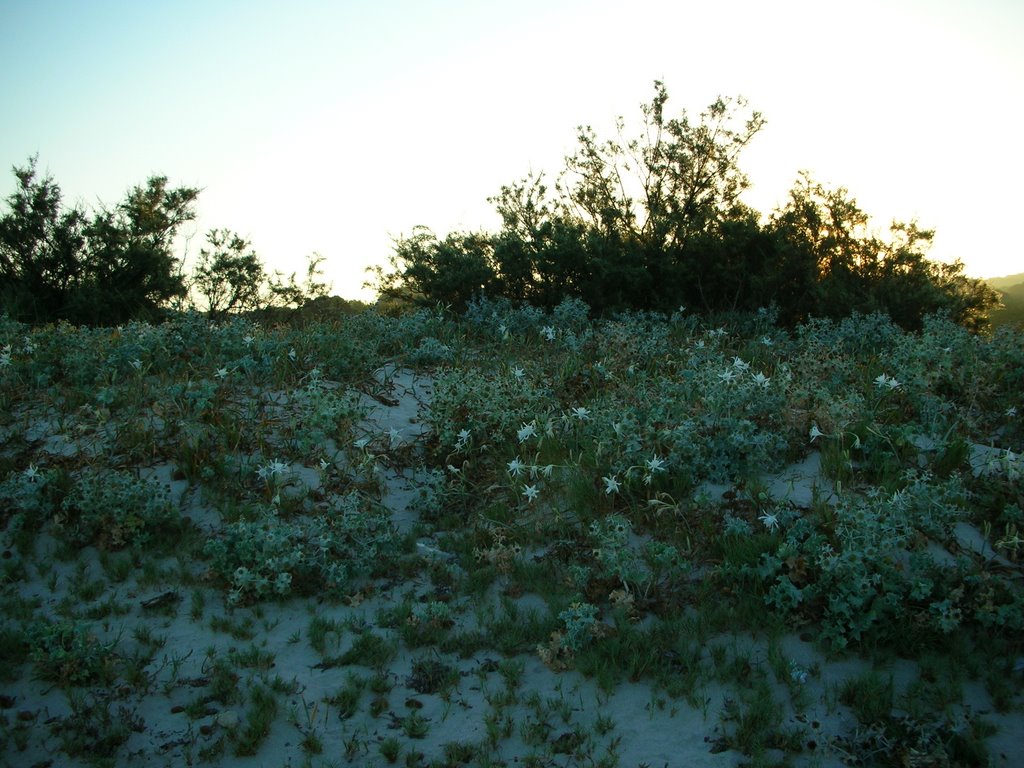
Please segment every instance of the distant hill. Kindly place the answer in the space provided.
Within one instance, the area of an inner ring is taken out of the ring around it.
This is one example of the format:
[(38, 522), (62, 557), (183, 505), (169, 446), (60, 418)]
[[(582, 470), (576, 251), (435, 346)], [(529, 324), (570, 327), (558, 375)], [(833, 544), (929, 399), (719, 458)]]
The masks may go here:
[(1003, 307), (992, 312), (990, 318), (993, 326), (1009, 324), (1018, 325), (1024, 324), (1024, 272), (1012, 275), (988, 279), (985, 281), (999, 292)]
[(998, 290), (1003, 291), (1017, 285), (1024, 284), (1024, 272), (1005, 276), (985, 279), (987, 283)]

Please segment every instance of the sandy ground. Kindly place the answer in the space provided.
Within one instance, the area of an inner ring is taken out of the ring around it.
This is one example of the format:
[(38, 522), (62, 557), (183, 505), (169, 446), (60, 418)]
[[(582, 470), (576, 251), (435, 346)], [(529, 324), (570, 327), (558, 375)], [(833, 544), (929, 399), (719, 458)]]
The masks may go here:
[[(121, 748), (113, 764), (148, 766), (216, 765), (277, 766), (320, 765), (387, 765), (379, 746), (392, 736), (402, 743), (399, 765), (415, 752), (444, 764), (445, 745), (454, 742), (484, 742), (493, 699), (505, 689), (498, 652), (482, 653), (468, 659), (443, 658), (429, 648), (401, 649), (386, 672), (389, 692), (362, 691), (355, 713), (344, 718), (338, 705), (325, 702), (345, 686), (349, 675), (373, 676), (367, 667), (324, 665), (324, 658), (345, 653), (359, 634), (349, 628), (329, 635), (324, 656), (313, 649), (306, 638), (311, 616), (317, 615), (388, 636), (394, 631), (378, 628), (379, 612), (406, 597), (420, 602), (432, 589), (424, 578), (385, 586), (347, 606), (297, 599), (230, 610), (217, 589), (198, 587), (207, 605), (201, 620), (192, 619), (189, 600), (194, 588), (180, 589), (172, 574), (144, 582), (134, 576), (113, 588), (113, 597), (127, 607), (127, 614), (103, 620), (102, 637), (137, 638), (138, 627), (162, 641), (140, 684), (120, 692), (109, 708), (115, 719), (143, 723)], [(574, 671), (552, 672), (535, 654), (521, 656), (521, 683), (504, 709), (501, 722), (511, 722), (512, 735), (499, 741), (492, 765), (739, 766), (750, 760), (716, 745), (721, 732), (720, 711), (736, 689), (711, 683), (697, 693), (698, 706), (667, 698), (643, 683), (623, 683), (610, 695)], [(856, 719), (836, 698), (840, 682), (868, 668), (858, 659), (828, 660), (796, 636), (784, 639), (784, 653), (798, 668), (820, 670), (805, 681), (807, 706), (785, 719), (804, 732), (805, 750), (792, 764), (827, 767), (843, 765), (843, 750), (837, 738), (856, 729)], [(269, 736), (254, 757), (235, 757), (232, 735), (244, 727), (247, 704), (210, 702), (204, 715), (192, 720), (184, 709), (209, 687), (214, 660), (254, 648), (270, 652), (273, 661), (267, 673), (288, 689)], [(87, 754), (73, 759), (58, 750), (71, 709), (66, 691), (27, 677), (3, 689), (6, 716), (28, 734), (22, 751), (11, 741), (0, 762), (17, 768), (88, 764)], [(371, 414), (362, 426), (367, 435), (387, 435), (394, 443), (414, 443), (424, 432), (420, 410), (430, 397), (430, 380), (404, 370), (389, 369), (378, 372), (383, 397), (364, 397)], [(1019, 712), (1003, 716), (993, 711), (981, 684), (968, 683), (962, 703), (1001, 729), (989, 742), (995, 765), (1019, 765), (1024, 719)], [(55, 610), (78, 580), (101, 572), (95, 551), (85, 550), (77, 563), (59, 563), (25, 583), (21, 594)], [(772, 494), (801, 506), (809, 504), (812, 485), (820, 482), (817, 453), (766, 481)], [(400, 530), (409, 530), (416, 520), (409, 506), (417, 491), (417, 474), (408, 469), (385, 468), (383, 498)], [(413, 662), (435, 658), (458, 669), (458, 683), (448, 696), (424, 691), (413, 673)], [(205, 507), (164, 467), (153, 471), (168, 483), (181, 506), (201, 526), (217, 522), (217, 511)], [(767, 648), (745, 636), (719, 638), (720, 643), (748, 649), (753, 665), (768, 669)], [(176, 593), (177, 610), (147, 610), (142, 602), (169, 591)], [(429, 725), (423, 738), (407, 738), (402, 721), (414, 712)], [(890, 669), (898, 688), (917, 674), (908, 661)], [(477, 608), (456, 597), (456, 622), (474, 622)], [(309, 733), (318, 736), (323, 745), (320, 754), (303, 752), (302, 741)], [(434, 538), (418, 542), (425, 555), (447, 557)], [(589, 758), (572, 757), (579, 734), (590, 741)], [(216, 615), (235, 626), (237, 637), (210, 625)], [(965, 547), (981, 547), (976, 530), (961, 530)], [(789, 702), (789, 688), (772, 682), (777, 701)], [(546, 750), (530, 745), (530, 734), (543, 733)], [(528, 595), (520, 599), (525, 610), (538, 601)], [(713, 497), (727, 488), (709, 486), (703, 490)]]

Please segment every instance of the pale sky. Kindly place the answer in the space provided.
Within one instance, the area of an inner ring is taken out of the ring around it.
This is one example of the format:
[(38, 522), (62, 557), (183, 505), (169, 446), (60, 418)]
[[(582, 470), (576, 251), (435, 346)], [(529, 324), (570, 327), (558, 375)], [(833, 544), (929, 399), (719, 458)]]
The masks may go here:
[(1024, 250), (1017, 235), (1024, 174), (1024, 3), (1014, 0), (891, 0), (887, 2), (599, 0), (288, 2), (194, 0), (0, 0), (0, 159), (5, 167), (0, 196), (14, 191), (12, 168), (38, 152), (40, 169), (53, 175), (69, 202), (116, 204), (128, 189), (159, 173), (175, 184), (202, 187), (188, 255), (195, 256), (210, 228), (228, 228), (248, 238), (268, 267), (288, 272), (304, 267), (307, 254), (322, 253), (334, 294), (360, 298), (365, 266), (387, 262), (393, 238), (423, 224), (437, 231), (497, 229), (498, 219), (486, 198), (532, 170), (557, 175), (575, 144), (576, 127), (587, 123), (609, 138), (616, 115), (636, 128), (657, 78), (667, 84), (669, 117), (685, 109), (693, 119), (718, 96), (744, 97), (768, 122), (739, 161), (754, 185), (745, 200), (765, 216), (783, 200), (802, 168), (828, 187), (846, 186), (878, 227), (913, 218), (937, 232), (932, 258), (964, 261), (971, 276), (994, 276), (1024, 271)]

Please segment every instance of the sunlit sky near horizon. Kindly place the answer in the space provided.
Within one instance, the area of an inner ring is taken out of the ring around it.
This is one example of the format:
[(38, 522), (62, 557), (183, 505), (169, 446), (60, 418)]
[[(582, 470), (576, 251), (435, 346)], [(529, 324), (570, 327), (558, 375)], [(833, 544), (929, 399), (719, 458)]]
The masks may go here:
[[(694, 118), (718, 96), (744, 97), (768, 122), (739, 160), (753, 185), (744, 200), (765, 215), (782, 203), (802, 168), (828, 187), (845, 186), (881, 230), (894, 218), (937, 229), (933, 259), (961, 259), (972, 277), (1024, 272), (1024, 251), (1016, 234), (1024, 175), (1024, 4), (1017, 0), (856, 2), (735, 0), (722, 2), (570, 0), (345, 2), (0, 0), (0, 159), (7, 170), (38, 153), (40, 170), (52, 175), (69, 203), (112, 205), (154, 173), (168, 176), (173, 184), (202, 187), (187, 255), (195, 257), (209, 228), (227, 228), (245, 236), (270, 269), (302, 270), (310, 252), (321, 253), (335, 294), (363, 298), (364, 267), (388, 261), (393, 238), (424, 224), (438, 233), (497, 228), (499, 221), (487, 198), (532, 170), (556, 176), (574, 147), (577, 126), (585, 124), (610, 137), (616, 115), (635, 129), (655, 79), (666, 82), (670, 117), (685, 109)], [(0, 188), (3, 198), (14, 190), (14, 176), (6, 170)]]

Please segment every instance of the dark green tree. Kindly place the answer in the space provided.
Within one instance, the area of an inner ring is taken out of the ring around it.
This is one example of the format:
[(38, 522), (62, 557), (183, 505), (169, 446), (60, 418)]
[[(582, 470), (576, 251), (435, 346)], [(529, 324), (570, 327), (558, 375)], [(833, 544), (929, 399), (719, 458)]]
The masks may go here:
[(303, 282), (299, 283), (294, 272), (287, 276), (276, 270), (267, 280), (267, 295), (265, 311), (298, 310), (308, 303), (327, 296), (331, 288), (330, 284), (323, 281), (322, 265), (325, 259), (319, 253), (313, 253), (307, 257), (306, 273)]
[(452, 233), (442, 241), (427, 227), (417, 226), (410, 236), (395, 238), (394, 252), (390, 260), (391, 272), (377, 269), (375, 288), (386, 299), (393, 300), (399, 298), (418, 303), (439, 303), (456, 311), (463, 311), (473, 296), (494, 292), (496, 274), (493, 263), (493, 244), (490, 236), (484, 234)]
[(589, 126), (579, 129), (577, 152), (566, 160), (566, 170), (559, 183), (566, 205), (587, 223), (601, 231), (618, 233), (623, 239), (637, 241), (657, 252), (684, 250), (692, 236), (707, 232), (733, 210), (750, 182), (738, 166), (739, 155), (766, 123), (760, 113), (755, 111), (744, 117), (748, 104), (742, 99), (717, 98), (694, 123), (683, 110), (678, 117), (668, 119), (664, 110), (669, 97), (663, 82), (655, 81), (652, 102), (642, 105), (643, 125), (637, 138), (624, 139), (622, 117), (617, 123), (619, 137), (599, 143)]
[(194, 286), (205, 298), (208, 313), (211, 317), (219, 318), (233, 312), (247, 312), (260, 308), (262, 290), (267, 277), (262, 263), (251, 247), (250, 242), (230, 231), (213, 229), (206, 235), (210, 249), (201, 249), (192, 280)]
[(487, 292), (550, 309), (569, 296), (582, 299), (597, 313), (623, 309), (671, 311), (681, 304), (703, 312), (742, 311), (775, 305), (782, 321), (793, 324), (812, 315), (840, 317), (854, 311), (885, 311), (905, 329), (919, 329), (926, 314), (943, 311), (967, 327), (980, 328), (997, 298), (983, 283), (964, 277), (962, 264), (940, 265), (926, 258), (933, 234), (914, 225), (894, 223), (886, 240), (871, 231), (868, 217), (844, 187), (829, 191), (803, 172), (783, 205), (766, 220), (739, 200), (749, 183), (739, 164), (739, 156), (766, 122), (742, 100), (717, 99), (694, 121), (684, 112), (673, 118), (666, 116), (667, 90), (657, 81), (653, 98), (641, 107), (644, 122), (638, 136), (626, 139), (621, 117), (614, 138), (602, 141), (589, 126), (578, 129), (576, 149), (550, 191), (541, 173), (504, 187), (492, 199), (503, 224), (496, 234), (451, 234), (442, 240), (424, 227), (397, 242), (389, 273), (378, 269), (376, 286), (382, 295), (463, 308), (473, 295)]
[(200, 191), (188, 187), (169, 189), (166, 177), (151, 177), (145, 186), (133, 188), (115, 208), (98, 210), (91, 218), (80, 207), (62, 209), (60, 188), (49, 176), (37, 177), (35, 157), (25, 167), (13, 169), (19, 186), (7, 200), (8, 211), (0, 219), (0, 298), (5, 312), (23, 321), (42, 322), (64, 319), (74, 323), (117, 324), (136, 318), (154, 318), (171, 298), (183, 296), (186, 288), (171, 247), (180, 225), (194, 218), (194, 203)]
[(779, 248), (788, 252), (790, 261), (804, 274), (813, 268), (816, 282), (812, 291), (804, 293), (806, 305), (800, 306), (800, 313), (842, 318), (854, 311), (888, 313), (897, 324), (908, 330), (920, 330), (924, 316), (943, 311), (957, 322), (976, 331), (984, 327), (990, 309), (998, 303), (997, 295), (981, 281), (964, 276), (962, 263), (944, 264), (927, 259), (935, 231), (920, 228), (916, 223), (892, 222), (887, 240), (870, 229), (870, 220), (845, 188), (829, 190), (803, 172), (791, 191), (787, 204), (775, 212), (768, 225), (779, 240)]
[(67, 304), (72, 293), (79, 288), (83, 278), (87, 218), (79, 208), (62, 209), (60, 188), (49, 176), (38, 178), (35, 158), (31, 158), (26, 168), (13, 168), (18, 187), (7, 199), (7, 213), (0, 217), (0, 300), (4, 312), (19, 320), (38, 321), (56, 317)]

